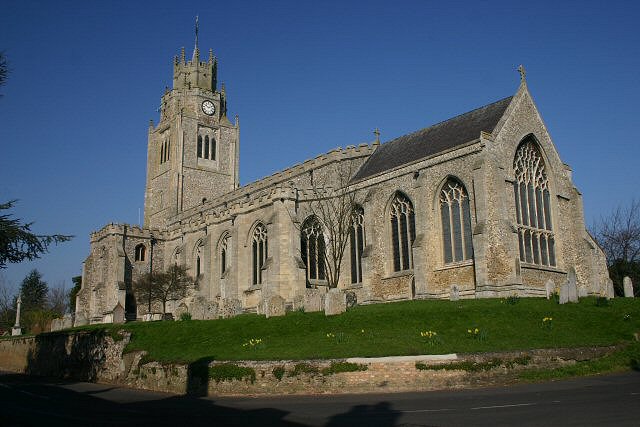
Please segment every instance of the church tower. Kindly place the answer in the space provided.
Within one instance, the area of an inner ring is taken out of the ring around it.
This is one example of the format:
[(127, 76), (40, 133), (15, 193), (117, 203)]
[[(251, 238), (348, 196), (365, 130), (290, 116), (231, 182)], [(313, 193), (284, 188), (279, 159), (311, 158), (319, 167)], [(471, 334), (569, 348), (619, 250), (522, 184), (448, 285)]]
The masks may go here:
[(196, 18), (196, 41), (191, 59), (186, 61), (184, 47), (179, 58), (175, 57), (173, 63), (173, 89), (166, 88), (161, 100), (159, 124), (150, 123), (148, 134), (148, 150), (144, 221), (145, 228), (159, 228), (164, 226), (166, 220), (185, 210), (233, 190), (239, 186), (238, 164), (239, 160), (239, 126), (237, 121), (233, 124), (227, 119), (227, 104), (224, 83), (219, 91), (217, 85), (217, 60), (210, 49), (207, 61), (201, 61), (198, 45), (198, 26)]

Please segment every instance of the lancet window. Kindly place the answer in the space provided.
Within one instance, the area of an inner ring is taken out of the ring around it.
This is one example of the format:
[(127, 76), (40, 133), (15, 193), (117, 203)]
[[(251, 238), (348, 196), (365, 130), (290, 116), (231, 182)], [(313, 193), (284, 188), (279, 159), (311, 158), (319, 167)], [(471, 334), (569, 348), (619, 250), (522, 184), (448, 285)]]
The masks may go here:
[(513, 166), (515, 175), (514, 188), (518, 233), (520, 260), (523, 262), (546, 266), (556, 266), (555, 241), (552, 229), (551, 208), (551, 202), (547, 172), (543, 159), (537, 146), (533, 140), (528, 139), (520, 145), (516, 153)]
[(364, 219), (364, 209), (360, 206), (356, 206), (353, 211), (352, 216), (352, 222), (350, 232), (351, 279), (351, 283), (362, 283), (362, 254), (364, 250), (365, 244)]
[(254, 285), (262, 283), (262, 270), (268, 255), (268, 251), (267, 228), (262, 224), (258, 224), (254, 230), (252, 238), (252, 262), (253, 260), (252, 269), (253, 273), (252, 282)]

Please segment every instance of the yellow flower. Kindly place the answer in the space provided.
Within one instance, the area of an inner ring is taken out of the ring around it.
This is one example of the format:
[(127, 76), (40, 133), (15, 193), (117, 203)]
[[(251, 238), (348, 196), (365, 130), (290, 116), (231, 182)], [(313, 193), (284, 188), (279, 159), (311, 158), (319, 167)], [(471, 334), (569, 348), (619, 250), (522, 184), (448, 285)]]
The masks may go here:
[(479, 329), (477, 328), (475, 328), (475, 334), (479, 333)]
[(470, 335), (472, 333), (471, 329), (468, 329), (469, 330), (467, 331)]

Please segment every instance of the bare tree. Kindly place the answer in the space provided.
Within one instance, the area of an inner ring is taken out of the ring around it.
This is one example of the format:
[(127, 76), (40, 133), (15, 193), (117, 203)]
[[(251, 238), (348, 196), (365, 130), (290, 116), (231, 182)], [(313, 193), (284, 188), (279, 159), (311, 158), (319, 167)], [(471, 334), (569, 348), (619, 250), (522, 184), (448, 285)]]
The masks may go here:
[(69, 292), (66, 288), (66, 284), (65, 281), (62, 281), (53, 288), (49, 289), (48, 298), (48, 308), (59, 316), (61, 316), (66, 313), (69, 306)]
[(602, 216), (593, 226), (594, 237), (605, 253), (610, 276), (616, 286), (616, 292), (621, 293), (623, 276), (631, 277), (637, 290), (640, 280), (640, 201), (633, 199), (627, 207), (619, 206), (606, 216)]
[(14, 299), (15, 301), (15, 291), (8, 281), (5, 276), (0, 274), (0, 327), (8, 329), (14, 324), (15, 318)]
[[(324, 175), (318, 176), (311, 175), (311, 193), (307, 199), (307, 211), (322, 231), (321, 236), (322, 244), (314, 255), (322, 259), (321, 264), (326, 274), (326, 280), (329, 288), (337, 288), (340, 279), (344, 254), (350, 239), (350, 235), (357, 206), (361, 203), (358, 192), (348, 187), (354, 171), (354, 161), (346, 161), (335, 164), (335, 170), (325, 170)], [(314, 227), (313, 223), (300, 224), (300, 230), (303, 234), (309, 231), (304, 225)], [(301, 257), (310, 263), (309, 254), (303, 253)]]
[[(4, 51), (0, 52), (0, 86), (4, 85), (7, 79), (9, 71), (8, 67), (8, 63)], [(0, 93), (0, 97), (2, 96)]]
[(134, 283), (134, 290), (137, 300), (143, 303), (147, 303), (150, 313), (152, 303), (157, 302), (162, 305), (162, 312), (166, 314), (166, 302), (171, 301), (179, 300), (186, 297), (191, 289), (197, 289), (198, 283), (188, 275), (185, 267), (177, 265), (171, 265), (166, 272), (158, 273), (147, 273)]

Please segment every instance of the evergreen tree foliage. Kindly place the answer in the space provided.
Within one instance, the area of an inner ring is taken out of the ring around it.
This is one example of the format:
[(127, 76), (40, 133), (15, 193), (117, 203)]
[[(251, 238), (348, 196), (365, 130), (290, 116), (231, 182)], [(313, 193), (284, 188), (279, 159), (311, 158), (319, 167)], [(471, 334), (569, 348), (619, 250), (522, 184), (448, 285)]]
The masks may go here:
[(23, 280), (20, 287), (20, 294), (22, 302), (22, 311), (25, 313), (30, 311), (43, 310), (46, 308), (47, 301), (48, 287), (47, 283), (43, 281), (41, 273), (34, 269)]

